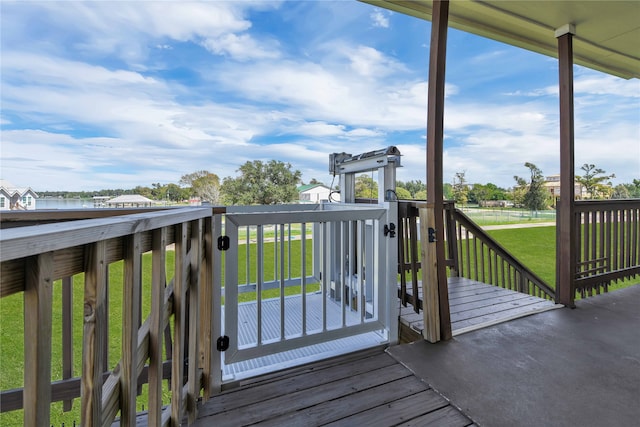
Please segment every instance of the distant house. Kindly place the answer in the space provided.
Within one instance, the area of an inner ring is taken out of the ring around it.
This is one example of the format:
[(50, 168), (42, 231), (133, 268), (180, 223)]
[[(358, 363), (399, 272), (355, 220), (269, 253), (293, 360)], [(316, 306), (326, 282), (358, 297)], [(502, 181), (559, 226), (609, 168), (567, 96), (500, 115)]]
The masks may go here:
[(36, 200), (39, 196), (29, 187), (17, 187), (8, 181), (4, 180), (0, 180), (0, 211), (19, 210), (36, 210)]
[(157, 203), (156, 202), (146, 197), (139, 195), (122, 195), (106, 201), (106, 205), (109, 207), (123, 207), (150, 207)]
[(322, 184), (309, 184), (307, 185), (302, 185), (297, 188), (299, 195), (299, 199), (300, 203), (318, 203), (323, 200), (330, 200), (330, 195), (332, 200), (335, 201), (339, 200), (339, 193), (337, 192), (331, 195), (332, 190), (328, 187)]
[[(560, 174), (547, 176), (545, 179), (544, 185), (550, 193), (553, 198), (556, 199), (560, 197)], [(578, 183), (574, 183), (574, 191), (576, 199), (584, 199), (587, 195), (586, 190)]]

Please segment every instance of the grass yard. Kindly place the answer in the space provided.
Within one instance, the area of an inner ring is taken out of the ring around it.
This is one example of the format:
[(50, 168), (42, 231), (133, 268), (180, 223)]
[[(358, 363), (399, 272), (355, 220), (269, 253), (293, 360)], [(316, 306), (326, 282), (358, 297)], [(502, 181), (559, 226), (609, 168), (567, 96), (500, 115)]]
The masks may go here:
[[(488, 230), (488, 233), (519, 260), (528, 267), (554, 289), (555, 288), (556, 274), (555, 262), (556, 250), (556, 226), (549, 227), (540, 227)], [(639, 283), (640, 279), (628, 279), (619, 281), (610, 285), (609, 289), (612, 290), (624, 288)]]

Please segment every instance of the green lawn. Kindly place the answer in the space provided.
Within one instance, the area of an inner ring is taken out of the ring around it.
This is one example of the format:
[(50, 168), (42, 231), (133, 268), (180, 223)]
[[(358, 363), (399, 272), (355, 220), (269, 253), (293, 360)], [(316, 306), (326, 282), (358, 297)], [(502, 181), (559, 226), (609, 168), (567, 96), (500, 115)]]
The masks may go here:
[[(549, 227), (538, 227), (509, 229), (489, 230), (488, 233), (527, 267), (528, 267), (554, 289), (556, 270), (555, 266), (556, 246), (556, 226)], [(612, 290), (624, 288), (640, 282), (640, 279), (629, 279), (612, 283), (609, 289)]]

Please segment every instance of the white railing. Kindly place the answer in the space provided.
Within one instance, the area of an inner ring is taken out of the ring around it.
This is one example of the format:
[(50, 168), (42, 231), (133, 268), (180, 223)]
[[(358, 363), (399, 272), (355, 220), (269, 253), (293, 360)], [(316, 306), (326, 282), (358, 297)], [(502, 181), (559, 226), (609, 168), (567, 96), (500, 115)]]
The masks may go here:
[[(224, 265), (224, 278), (213, 283), (223, 283), (223, 288), (214, 290), (223, 298), (224, 335), (228, 337), (228, 347), (224, 353), (224, 364), (235, 363), (342, 338), (373, 332), (379, 333), (381, 343), (397, 341), (397, 313), (391, 314), (391, 305), (396, 304), (397, 268), (396, 239), (393, 232), (385, 233), (396, 220), (396, 203), (380, 205), (355, 205), (337, 204), (242, 207), (228, 207), (226, 214), (217, 216), (215, 223), (224, 222), (224, 236), (219, 236), (220, 247), (214, 265)], [(241, 298), (249, 292), (253, 292), (250, 297)]]

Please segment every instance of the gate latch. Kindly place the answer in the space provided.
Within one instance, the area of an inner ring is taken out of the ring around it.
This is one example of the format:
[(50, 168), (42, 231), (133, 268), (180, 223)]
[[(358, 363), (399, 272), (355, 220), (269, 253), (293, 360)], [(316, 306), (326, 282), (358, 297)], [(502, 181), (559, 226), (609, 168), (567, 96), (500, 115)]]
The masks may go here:
[(226, 336), (220, 336), (217, 340), (217, 347), (216, 345), (217, 351), (223, 352), (221, 351), (226, 351), (229, 347), (229, 337), (225, 335)]
[(217, 244), (218, 250), (223, 251), (225, 251), (229, 249), (230, 245), (230, 240), (228, 236), (219, 236), (218, 239)]

